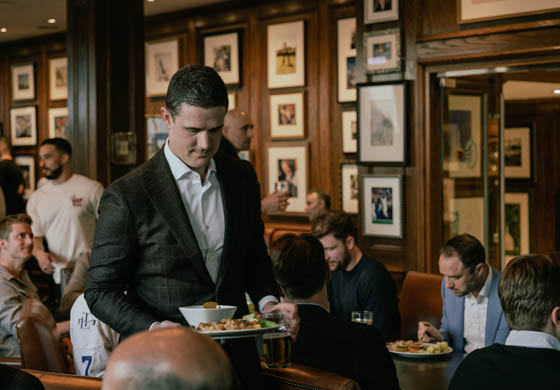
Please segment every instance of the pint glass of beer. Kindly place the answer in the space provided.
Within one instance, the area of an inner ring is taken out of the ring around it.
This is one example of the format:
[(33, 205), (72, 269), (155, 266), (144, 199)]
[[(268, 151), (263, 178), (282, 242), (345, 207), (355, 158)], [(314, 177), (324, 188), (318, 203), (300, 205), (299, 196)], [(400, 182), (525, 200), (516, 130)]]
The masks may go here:
[(291, 361), (291, 338), (285, 327), (282, 314), (274, 313), (270, 313), (266, 314), (263, 314), (263, 319), (274, 321), (281, 327), (277, 330), (263, 335), (263, 347), (266, 367), (271, 368), (283, 368), (290, 367)]

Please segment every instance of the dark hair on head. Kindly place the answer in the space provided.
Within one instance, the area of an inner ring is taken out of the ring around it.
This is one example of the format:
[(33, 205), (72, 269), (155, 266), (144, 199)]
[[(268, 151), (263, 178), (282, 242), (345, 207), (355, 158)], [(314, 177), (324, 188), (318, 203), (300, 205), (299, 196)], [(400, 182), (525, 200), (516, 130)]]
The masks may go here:
[(8, 239), (12, 229), (11, 228), (12, 225), (20, 223), (26, 223), (30, 225), (32, 224), (32, 220), (30, 216), (21, 212), (20, 214), (15, 214), (9, 215), (1, 219), (0, 220), (0, 239)]
[(324, 201), (325, 206), (325, 210), (330, 210), (331, 204), (331, 200), (330, 195), (327, 194), (321, 190), (315, 189), (313, 189), (309, 191), (308, 194), (311, 194), (316, 193), (319, 199)]
[(329, 211), (320, 215), (312, 221), (312, 232), (317, 238), (321, 238), (332, 233), (335, 238), (343, 241), (349, 236), (353, 237), (356, 243), (358, 242), (358, 237), (357, 230), (350, 215), (342, 211)]
[(51, 145), (55, 146), (56, 149), (63, 154), (68, 154), (69, 157), (73, 156), (72, 155), (72, 148), (70, 143), (66, 139), (57, 137), (58, 138), (49, 138), (44, 140), (41, 144), (41, 146), (46, 145)]
[(187, 65), (176, 72), (173, 76), (169, 84), (165, 101), (166, 107), (173, 117), (179, 114), (182, 104), (187, 104), (191, 106), (203, 108), (220, 107), (224, 107), (224, 115), (228, 106), (228, 98), (227, 89), (222, 79), (214, 69), (203, 65)]
[(486, 256), (484, 248), (479, 240), (473, 236), (465, 233), (454, 237), (448, 240), (440, 250), (440, 254), (446, 257), (450, 257), (457, 255), (463, 264), (465, 268), (472, 270), (480, 263), (484, 263), (486, 260)]
[(303, 234), (299, 236), (292, 234), (287, 234), (272, 243), (270, 249), (270, 253), (272, 261), (274, 277), (289, 299), (305, 299), (312, 296), (322, 289), (329, 275), (329, 268), (324, 256), (324, 250), (322, 245), (317, 238), (310, 234)]
[(9, 140), (4, 136), (0, 136), (0, 143), (1, 143), (5, 144), (8, 149), (11, 149), (11, 146)]
[(557, 256), (552, 257), (545, 255), (538, 254), (536, 255), (525, 255), (517, 256), (508, 263), (501, 275), (498, 286), (498, 292), (501, 303), (510, 330), (519, 330), (542, 331), (546, 325), (553, 308), (560, 306), (560, 262)]

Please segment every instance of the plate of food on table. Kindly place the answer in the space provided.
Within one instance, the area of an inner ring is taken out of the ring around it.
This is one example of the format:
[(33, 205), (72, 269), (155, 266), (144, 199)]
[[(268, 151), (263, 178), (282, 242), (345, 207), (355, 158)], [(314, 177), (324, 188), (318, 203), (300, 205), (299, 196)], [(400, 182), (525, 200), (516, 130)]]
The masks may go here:
[(399, 340), (387, 343), (387, 347), (390, 352), (396, 355), (417, 358), (426, 358), (451, 354), (454, 350), (445, 341), (433, 343), (425, 343), (420, 341), (406, 340)]

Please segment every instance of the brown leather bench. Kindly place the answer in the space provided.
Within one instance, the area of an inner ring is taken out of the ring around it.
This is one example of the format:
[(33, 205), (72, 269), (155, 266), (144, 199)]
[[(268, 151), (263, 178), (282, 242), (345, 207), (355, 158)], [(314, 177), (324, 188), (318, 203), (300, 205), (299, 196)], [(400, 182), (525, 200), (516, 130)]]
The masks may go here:
[(33, 375), (41, 381), (46, 390), (99, 390), (102, 386), (102, 380), (98, 378), (80, 376), (48, 372), (28, 369), (23, 370)]
[(359, 390), (360, 386), (353, 380), (334, 373), (308, 366), (292, 363), (291, 368), (283, 368), (273, 369), (267, 368), (262, 361), (261, 366), (265, 381), (266, 390), (286, 390), (303, 389), (326, 390)]

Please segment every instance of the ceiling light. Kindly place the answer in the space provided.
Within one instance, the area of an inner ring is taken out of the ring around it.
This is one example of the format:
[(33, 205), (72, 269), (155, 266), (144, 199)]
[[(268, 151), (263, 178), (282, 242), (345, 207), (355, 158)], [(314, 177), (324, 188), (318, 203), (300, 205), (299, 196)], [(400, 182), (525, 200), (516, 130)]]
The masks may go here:
[[(560, 94), (560, 89), (557, 89), (553, 90), (553, 93), (556, 94)], [(4, 28), (3, 30), (5, 30)]]
[(50, 18), (46, 21), (50, 24), (52, 24), (56, 23), (56, 19), (54, 18)]
[(7, 28), (3, 27), (1, 29), (0, 27), (0, 32), (5, 33), (3, 32), (7, 32)]
[(155, 2), (155, 0), (146, 0), (149, 2)]

